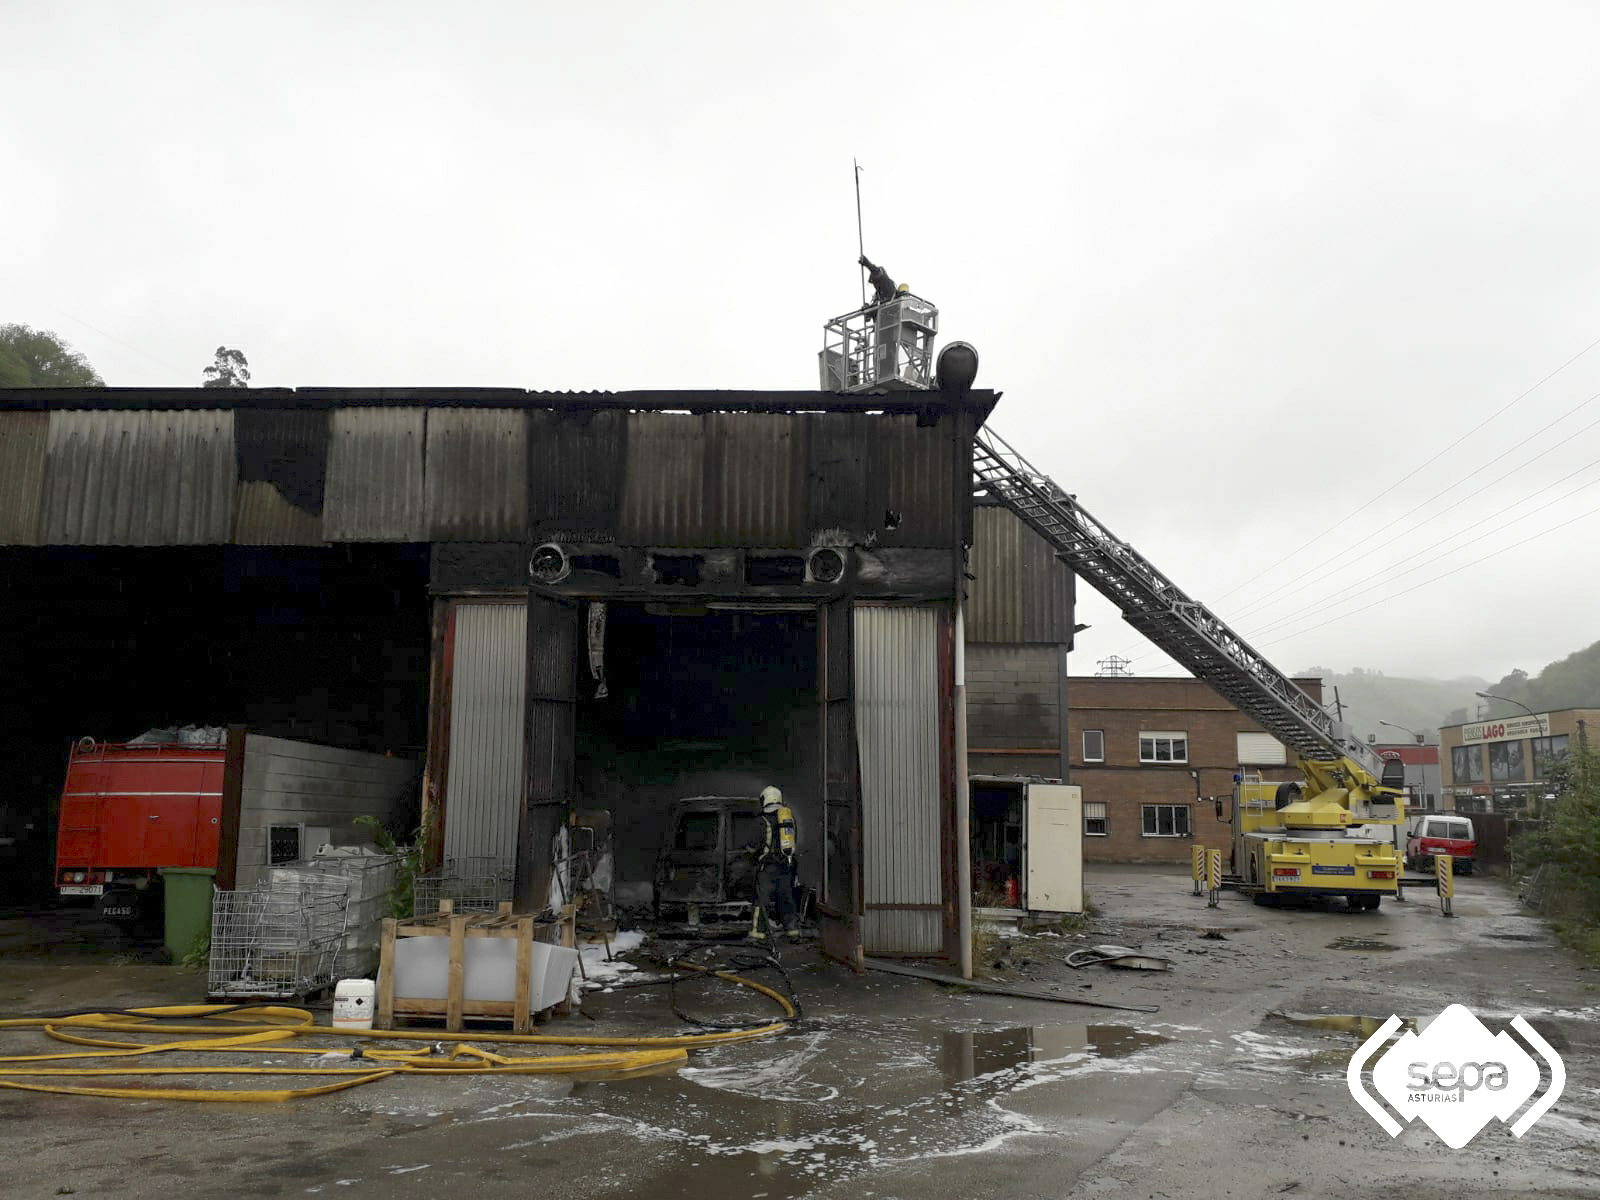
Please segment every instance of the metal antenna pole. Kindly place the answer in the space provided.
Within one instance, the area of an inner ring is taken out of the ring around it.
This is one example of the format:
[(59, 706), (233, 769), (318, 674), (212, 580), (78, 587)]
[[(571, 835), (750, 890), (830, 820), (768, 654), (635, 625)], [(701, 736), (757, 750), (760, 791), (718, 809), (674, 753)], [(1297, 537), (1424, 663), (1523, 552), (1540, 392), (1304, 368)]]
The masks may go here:
[[(860, 181), (860, 173), (861, 169), (858, 162), (853, 158), (853, 165), (858, 226), (858, 250), (859, 256), (864, 258), (864, 239), (862, 228)], [(861, 267), (861, 284), (863, 308), (866, 304), (866, 269)]]

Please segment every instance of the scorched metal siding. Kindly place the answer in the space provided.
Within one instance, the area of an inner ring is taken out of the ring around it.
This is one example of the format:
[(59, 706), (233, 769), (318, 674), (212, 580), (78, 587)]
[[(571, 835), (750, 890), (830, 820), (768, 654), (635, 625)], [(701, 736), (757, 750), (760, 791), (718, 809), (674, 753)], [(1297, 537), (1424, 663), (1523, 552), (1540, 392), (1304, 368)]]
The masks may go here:
[[(941, 803), (939, 760), (938, 611), (930, 608), (862, 608), (854, 610), (854, 699), (861, 774), (863, 840), (864, 946), (870, 952), (933, 954), (943, 952), (940, 843)], [(874, 905), (927, 906), (878, 908)]]
[(968, 643), (1063, 644), (1071, 642), (1073, 582), (1070, 571), (1055, 558), (1051, 546), (1006, 508), (984, 505), (974, 509), (974, 541), (969, 562), (970, 581), (965, 616)]
[(53, 411), (49, 416), (40, 541), (52, 545), (226, 545), (231, 538), (238, 471), (234, 443), (234, 412), (218, 410), (164, 411)]
[(325, 534), (330, 541), (422, 541), (426, 539), (423, 490), (426, 408), (336, 408), (332, 413), (332, 429), (323, 519)]
[(320, 546), (325, 544), (322, 534), (322, 519), (289, 502), (273, 483), (263, 481), (247, 482), (241, 481), (238, 487), (237, 507), (233, 543), (243, 546)]
[(528, 438), (526, 412), (509, 409), (434, 408), (428, 412), (425, 474), (429, 541), (513, 541), (525, 538), (526, 528)]
[(685, 414), (635, 413), (629, 423), (618, 541), (628, 545), (651, 546), (706, 545), (695, 538), (706, 526), (703, 484), (705, 457), (704, 418)]
[(325, 545), (322, 518), (326, 486), (330, 415), (327, 410), (282, 408), (278, 409), (239, 409), (235, 414), (235, 437), (240, 476), (233, 539), (238, 545)]
[(446, 789), (444, 857), (511, 859), (515, 858), (523, 783), (523, 753), (526, 674), (526, 606), (519, 604), (458, 604), (453, 611), (455, 621)]
[(36, 545), (38, 541), (38, 525), (41, 489), (48, 437), (48, 414), (43, 412), (0, 412), (0, 545)]
[(706, 460), (706, 485), (713, 546), (793, 546), (805, 543), (797, 476), (803, 468), (803, 455), (797, 464), (796, 450), (803, 450), (803, 440), (796, 434), (800, 419), (791, 415), (716, 413), (700, 418), (708, 445)]

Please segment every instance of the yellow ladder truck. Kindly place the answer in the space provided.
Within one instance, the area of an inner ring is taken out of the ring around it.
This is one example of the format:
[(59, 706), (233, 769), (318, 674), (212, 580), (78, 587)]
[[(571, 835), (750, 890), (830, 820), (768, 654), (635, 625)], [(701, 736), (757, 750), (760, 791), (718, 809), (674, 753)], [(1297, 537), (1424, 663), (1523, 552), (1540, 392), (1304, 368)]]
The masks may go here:
[(1225, 882), (1267, 904), (1285, 895), (1344, 897), (1352, 908), (1376, 908), (1383, 896), (1399, 896), (1403, 867), (1393, 839), (1355, 827), (1404, 824), (1403, 764), (1387, 763), (1202, 604), (1192, 599), (1127, 543), (1116, 537), (1052, 480), (1036, 469), (993, 431), (985, 428), (974, 438), (974, 490), (1005, 505), (1053, 546), (1060, 560), (1117, 606), (1128, 623), (1296, 753), (1304, 781), (1281, 784), (1239, 777), (1233, 802), (1231, 871)]

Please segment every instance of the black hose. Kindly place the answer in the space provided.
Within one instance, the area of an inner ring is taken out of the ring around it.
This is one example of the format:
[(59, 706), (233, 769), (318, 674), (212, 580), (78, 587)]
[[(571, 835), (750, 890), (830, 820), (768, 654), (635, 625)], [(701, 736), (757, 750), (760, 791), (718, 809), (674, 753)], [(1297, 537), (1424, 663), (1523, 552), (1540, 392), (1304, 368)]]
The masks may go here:
[[(694, 948), (666, 960), (666, 966), (674, 973), (665, 981), (669, 987), (669, 1003), (675, 1015), (685, 1022), (700, 1028), (716, 1031), (735, 1031), (747, 1027), (745, 1022), (715, 1022), (691, 1016), (680, 1007), (677, 995), (677, 983), (681, 980), (699, 976), (717, 978), (719, 972), (748, 974), (759, 970), (776, 970), (782, 982), (782, 991), (794, 1010), (793, 1015), (780, 1018), (782, 1022), (791, 1024), (802, 1019), (802, 1010), (791, 981), (780, 959), (775, 952), (734, 953), (718, 964), (696, 964), (688, 961), (698, 950), (712, 950), (716, 946)], [(679, 975), (678, 968), (681, 962), (690, 969)]]

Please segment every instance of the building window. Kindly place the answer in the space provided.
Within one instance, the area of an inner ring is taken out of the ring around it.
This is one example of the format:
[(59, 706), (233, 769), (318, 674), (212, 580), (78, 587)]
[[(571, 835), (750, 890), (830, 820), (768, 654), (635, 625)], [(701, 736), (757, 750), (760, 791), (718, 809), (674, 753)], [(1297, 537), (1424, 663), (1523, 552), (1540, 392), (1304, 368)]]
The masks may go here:
[(301, 827), (297, 825), (275, 825), (269, 827), (268, 844), (268, 865), (277, 865), (294, 862), (301, 858)]
[(1484, 778), (1482, 747), (1476, 744), (1451, 748), (1452, 775), (1455, 782), (1482, 782)]
[(1142, 837), (1190, 837), (1190, 809), (1188, 805), (1142, 805)]
[(1187, 736), (1185, 732), (1155, 731), (1157, 732), (1141, 732), (1140, 737), (1140, 762), (1145, 763), (1187, 763)]
[(1532, 751), (1535, 779), (1547, 779), (1556, 762), (1563, 760), (1569, 755), (1569, 739), (1567, 734), (1532, 739), (1533, 747)]
[(1104, 762), (1104, 734), (1102, 730), (1084, 730), (1082, 734), (1083, 762)]
[(1085, 802), (1083, 807), (1084, 811), (1085, 835), (1103, 837), (1108, 835), (1108, 827), (1107, 806), (1105, 802)]
[(1493, 742), (1489, 747), (1489, 755), (1491, 776), (1494, 781), (1519, 781), (1525, 778), (1523, 768), (1524, 757), (1522, 741)]

